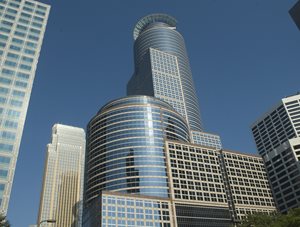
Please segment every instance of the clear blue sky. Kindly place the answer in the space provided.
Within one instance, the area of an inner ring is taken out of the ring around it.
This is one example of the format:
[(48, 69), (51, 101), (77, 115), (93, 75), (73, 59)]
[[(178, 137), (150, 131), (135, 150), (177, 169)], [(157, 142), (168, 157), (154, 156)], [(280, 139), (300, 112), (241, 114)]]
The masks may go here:
[(100, 107), (112, 99), (125, 96), (127, 83), (133, 72), (133, 45), (132, 30), (138, 19), (150, 13), (161, 12), (170, 14), (178, 19), (178, 30), (184, 35), (194, 79), (200, 102), (201, 113), (206, 131), (217, 133), (221, 136), (224, 148), (244, 152), (255, 153), (256, 149), (250, 131), (250, 126), (253, 121), (284, 97), (300, 91), (300, 32), (289, 16), (288, 11), (297, 0), (200, 0), (108, 0), (104, 1), (94, 0), (87, 1), (79, 0), (56, 0), (45, 2), (50, 3), (52, 7), (34, 84), (15, 175), (8, 216), (13, 227), (24, 227), (36, 223), (45, 157), (46, 146), (51, 140), (51, 128), (56, 122), (85, 128), (87, 123)]

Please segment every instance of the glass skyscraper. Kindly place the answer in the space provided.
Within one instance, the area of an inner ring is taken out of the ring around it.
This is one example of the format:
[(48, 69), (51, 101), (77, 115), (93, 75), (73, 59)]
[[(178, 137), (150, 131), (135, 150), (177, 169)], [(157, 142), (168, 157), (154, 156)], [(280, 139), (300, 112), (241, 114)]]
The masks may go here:
[[(46, 220), (55, 220), (56, 226), (68, 226), (81, 227), (83, 188), (84, 166), (85, 150), (85, 134), (84, 129), (65, 125), (55, 124), (52, 129), (52, 142), (47, 147), (47, 151), (43, 181), (43, 185), (41, 194), (38, 220), (38, 224)], [(43, 226), (53, 226), (53, 223), (51, 224), (44, 223)]]
[(29, 101), (42, 42), (46, 27), (50, 6), (36, 1), (28, 0), (0, 0), (0, 211), (7, 212), (17, 159), (25, 120)]
[(87, 131), (87, 147), (85, 171), (85, 204), (88, 204), (104, 190), (134, 194), (138, 194), (150, 196), (169, 197), (169, 191), (167, 171), (165, 162), (164, 145), (164, 138), (188, 142), (189, 140), (189, 132), (185, 120), (168, 104), (160, 100), (153, 97), (141, 96), (131, 96), (113, 101), (104, 106), (90, 122)]
[(203, 132), (200, 118), (198, 102), (193, 82), (183, 38), (176, 29), (176, 19), (164, 14), (153, 14), (140, 19), (134, 30), (134, 49), (135, 71), (127, 86), (128, 96), (108, 103), (92, 118), (87, 127), (87, 146), (85, 170), (84, 209), (83, 227), (137, 227), (144, 226), (167, 227), (228, 227), (239, 221), (248, 213), (262, 212), (271, 213), (275, 208), (261, 158), (229, 151), (221, 151), (220, 136)]
[(154, 96), (167, 102), (173, 106), (182, 116), (186, 118), (191, 130), (202, 131), (202, 125), (200, 117), (200, 110), (190, 67), (187, 53), (183, 37), (176, 29), (176, 19), (166, 14), (151, 14), (139, 20), (134, 29), (134, 55), (135, 71), (127, 87), (127, 95), (145, 95)]

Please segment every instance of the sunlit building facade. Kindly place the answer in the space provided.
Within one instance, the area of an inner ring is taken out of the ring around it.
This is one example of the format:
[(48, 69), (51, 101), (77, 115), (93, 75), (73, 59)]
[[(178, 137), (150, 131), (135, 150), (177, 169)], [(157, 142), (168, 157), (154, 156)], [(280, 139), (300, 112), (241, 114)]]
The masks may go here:
[(169, 191), (167, 171), (165, 163), (164, 144), (164, 139), (168, 138), (181, 141), (189, 142), (189, 132), (185, 120), (168, 104), (160, 100), (153, 97), (141, 96), (131, 96), (113, 101), (104, 106), (98, 113), (89, 123), (87, 130), (87, 147), (85, 171), (85, 205), (87, 205), (104, 190), (125, 193), (138, 194), (150, 196), (169, 197)]
[(184, 40), (182, 36), (176, 29), (177, 22), (175, 18), (165, 14), (151, 14), (139, 20), (134, 29), (134, 55), (135, 71), (127, 86), (127, 95), (143, 95), (154, 96), (167, 102), (173, 106), (175, 110), (181, 114), (185, 118), (192, 130), (202, 131), (202, 124), (200, 118), (200, 110), (188, 58)]
[(275, 201), (278, 210), (284, 213), (291, 209), (291, 208), (300, 207), (300, 168), (299, 164), (300, 158), (300, 94), (298, 94), (284, 98), (280, 102), (261, 117), (252, 125), (252, 131), (258, 151), (264, 160)]
[(256, 155), (248, 154), (226, 150), (221, 150), (219, 153), (219, 160), (224, 183), (225, 191), (226, 192), (229, 206), (233, 219), (236, 223), (240, 221), (248, 214), (262, 213), (269, 214), (276, 212), (276, 208), (273, 197), (268, 180), (265, 166), (262, 158)]
[[(84, 164), (85, 152), (85, 133), (83, 129), (75, 127), (58, 124), (55, 124), (52, 129), (52, 143), (47, 145), (47, 151), (43, 181), (43, 185), (41, 194), (38, 220), (38, 224), (47, 220), (55, 220), (56, 226), (68, 226), (81, 227), (83, 192)], [(43, 226), (53, 226), (53, 223), (43, 223)]]
[(50, 6), (36, 1), (28, 0), (1, 0), (0, 3), (0, 211), (7, 212), (17, 159), (28, 106), (38, 60), (46, 27)]

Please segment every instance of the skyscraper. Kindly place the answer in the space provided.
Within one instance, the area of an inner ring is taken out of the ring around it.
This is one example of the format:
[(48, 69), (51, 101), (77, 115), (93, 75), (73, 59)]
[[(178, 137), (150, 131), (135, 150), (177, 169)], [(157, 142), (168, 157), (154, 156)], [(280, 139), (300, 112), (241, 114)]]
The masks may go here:
[(282, 212), (286, 212), (291, 208), (300, 207), (300, 168), (299, 164), (300, 158), (300, 94), (295, 95), (284, 98), (275, 106), (256, 121), (252, 126), (252, 131), (259, 154), (263, 157), (266, 168), (277, 207)]
[[(55, 124), (52, 129), (52, 143), (47, 145), (47, 151), (43, 181), (43, 185), (41, 194), (38, 220), (38, 224), (43, 221), (48, 220), (55, 220), (57, 226), (68, 226), (81, 227), (83, 188), (84, 168), (85, 148), (85, 133), (83, 129), (59, 124)], [(48, 224), (43, 224), (44, 227)]]
[(203, 126), (201, 121), (199, 104), (193, 80), (188, 57), (183, 37), (176, 29), (177, 22), (175, 18), (165, 14), (151, 14), (139, 20), (134, 29), (133, 35), (134, 39), (134, 58), (135, 70), (133, 75), (127, 85), (127, 95), (144, 95), (153, 96), (167, 102), (179, 113), (186, 119), (190, 128), (191, 138), (192, 142), (203, 145), (209, 145), (217, 148), (221, 148), (221, 141), (219, 136), (214, 134), (203, 132)]
[(142, 18), (137, 24), (134, 31), (135, 47), (135, 72), (128, 84), (127, 89), (129, 96), (109, 102), (92, 118), (87, 127), (87, 145), (85, 169), (84, 210), (84, 227), (145, 226), (182, 227), (228, 227), (242, 219), (247, 213), (262, 212), (269, 213), (275, 210), (263, 163), (260, 157), (222, 150), (219, 136), (203, 132), (199, 114), (199, 109), (190, 71), (188, 60), (182, 36), (177, 32), (175, 19), (165, 14), (154, 14)]
[(0, 3), (0, 124), (0, 211), (7, 212), (17, 159), (25, 120), (29, 101), (38, 60), (46, 27), (50, 6), (36, 1), (28, 0), (1, 0)]
[(200, 117), (200, 110), (190, 67), (187, 53), (183, 37), (176, 29), (177, 22), (175, 18), (165, 14), (151, 14), (139, 20), (134, 29), (134, 57), (135, 71), (127, 86), (127, 95), (145, 95), (154, 96), (163, 100), (170, 104), (184, 117), (190, 126), (191, 130), (202, 131), (202, 125)]

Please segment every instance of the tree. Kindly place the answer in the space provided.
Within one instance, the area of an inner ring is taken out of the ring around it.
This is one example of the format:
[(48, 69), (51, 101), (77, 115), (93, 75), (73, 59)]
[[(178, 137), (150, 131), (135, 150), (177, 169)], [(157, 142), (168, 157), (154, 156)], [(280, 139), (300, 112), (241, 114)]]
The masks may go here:
[(2, 214), (0, 214), (0, 227), (10, 227), (9, 221), (7, 219), (6, 221), (6, 216)]
[(252, 214), (247, 215), (245, 219), (241, 221), (242, 222), (237, 225), (237, 227), (300, 227), (300, 208), (294, 208), (296, 209), (292, 209), (286, 214), (275, 213), (271, 214), (258, 213)]
[(240, 224), (236, 225), (239, 227), (273, 227), (274, 225), (278, 220), (280, 216), (278, 213), (267, 214), (263, 213), (256, 213), (254, 214), (249, 214), (242, 220)]

